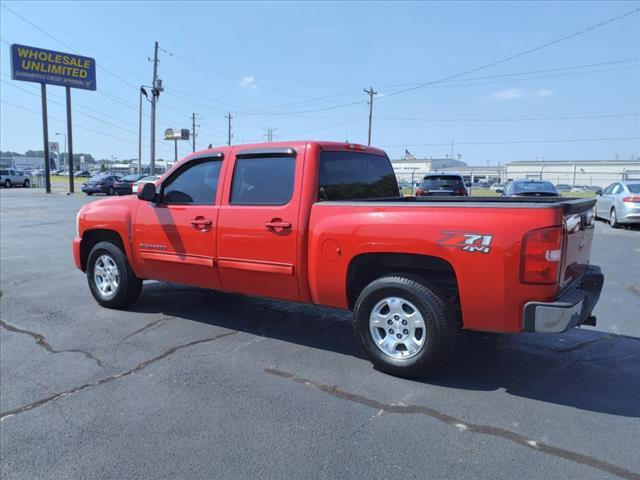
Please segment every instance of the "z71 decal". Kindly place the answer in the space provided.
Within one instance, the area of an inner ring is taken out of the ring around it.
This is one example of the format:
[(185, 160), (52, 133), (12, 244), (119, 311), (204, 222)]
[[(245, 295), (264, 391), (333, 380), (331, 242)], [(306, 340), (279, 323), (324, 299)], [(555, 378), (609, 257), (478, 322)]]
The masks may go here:
[(444, 236), (438, 243), (438, 245), (450, 247), (459, 248), (467, 252), (474, 253), (476, 252), (488, 254), (490, 251), (490, 247), (493, 236), (491, 235), (460, 232), (442, 232)]

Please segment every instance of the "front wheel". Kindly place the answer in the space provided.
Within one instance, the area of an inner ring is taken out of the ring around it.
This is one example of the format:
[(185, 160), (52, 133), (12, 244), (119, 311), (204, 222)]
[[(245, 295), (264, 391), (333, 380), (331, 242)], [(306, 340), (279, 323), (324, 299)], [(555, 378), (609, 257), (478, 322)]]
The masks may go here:
[(11, 186), (11, 182), (8, 178), (7, 180), (5, 180), (4, 184), (5, 188), (10, 188)]
[(143, 281), (136, 277), (129, 264), (125, 254), (119, 247), (109, 242), (100, 242), (94, 246), (89, 255), (87, 265), (87, 278), (91, 292), (98, 303), (109, 308), (123, 308), (134, 302), (139, 295)]
[(376, 368), (390, 374), (411, 378), (421, 377), (433, 372), (445, 362), (453, 352), (458, 331), (457, 322), (453, 319), (444, 302), (435, 292), (416, 279), (402, 276), (389, 276), (377, 279), (364, 288), (356, 303), (354, 311), (354, 331), (359, 346), (365, 351)]
[(115, 194), (115, 192), (114, 188), (110, 186), (111, 187), (108, 187), (107, 191), (107, 195), (111, 196)]
[(612, 208), (610, 214), (610, 218), (609, 222), (611, 227), (614, 228), (619, 228), (620, 224), (617, 219), (617, 216), (615, 208)]
[(30, 186), (30, 181), (27, 179), (25, 179), (23, 184), (24, 188), (29, 188)]

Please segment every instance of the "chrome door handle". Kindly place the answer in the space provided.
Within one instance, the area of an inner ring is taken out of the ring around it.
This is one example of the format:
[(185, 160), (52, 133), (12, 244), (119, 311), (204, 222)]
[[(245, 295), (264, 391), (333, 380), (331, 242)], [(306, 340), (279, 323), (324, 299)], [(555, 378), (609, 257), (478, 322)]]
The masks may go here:
[(293, 227), (292, 226), (291, 222), (279, 220), (273, 220), (265, 223), (266, 228), (272, 230), (276, 232), (281, 232), (286, 229), (290, 229)]

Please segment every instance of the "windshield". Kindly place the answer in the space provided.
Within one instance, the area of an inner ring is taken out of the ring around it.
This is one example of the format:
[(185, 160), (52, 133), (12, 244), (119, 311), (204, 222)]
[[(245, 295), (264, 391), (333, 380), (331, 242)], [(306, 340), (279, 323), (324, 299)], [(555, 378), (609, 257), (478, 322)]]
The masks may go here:
[(96, 175), (90, 178), (90, 181), (98, 181), (103, 180), (108, 176), (104, 174), (98, 174), (100, 175)]
[(399, 191), (395, 175), (389, 159), (384, 156), (348, 151), (329, 151), (321, 153), (320, 160), (319, 200), (342, 200), (370, 198), (399, 197)]
[(628, 188), (630, 192), (635, 194), (640, 193), (640, 183), (636, 183), (638, 184), (627, 184), (627, 188)]
[(540, 192), (555, 193), (557, 192), (555, 188), (552, 183), (548, 182), (540, 181), (534, 182), (515, 182), (513, 188), (514, 192), (519, 193), (533, 193)]
[(421, 189), (426, 190), (461, 190), (465, 188), (461, 178), (458, 176), (441, 176), (435, 177), (429, 177), (424, 180), (421, 186)]

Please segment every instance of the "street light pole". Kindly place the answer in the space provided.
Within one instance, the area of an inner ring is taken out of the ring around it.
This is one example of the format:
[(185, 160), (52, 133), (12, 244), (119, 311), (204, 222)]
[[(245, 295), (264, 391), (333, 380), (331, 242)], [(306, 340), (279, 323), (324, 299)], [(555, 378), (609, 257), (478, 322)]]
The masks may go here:
[(139, 110), (139, 121), (138, 144), (138, 174), (141, 174), (142, 146), (142, 118), (143, 110), (142, 112), (143, 101), (142, 97), (148, 98), (146, 93), (145, 86), (141, 86), (139, 94), (139, 103), (140, 101)]

